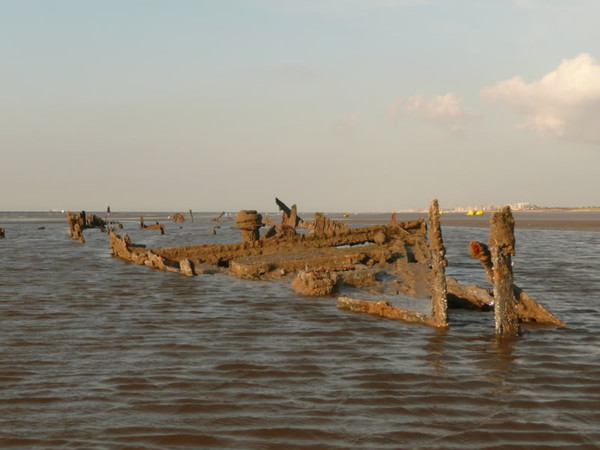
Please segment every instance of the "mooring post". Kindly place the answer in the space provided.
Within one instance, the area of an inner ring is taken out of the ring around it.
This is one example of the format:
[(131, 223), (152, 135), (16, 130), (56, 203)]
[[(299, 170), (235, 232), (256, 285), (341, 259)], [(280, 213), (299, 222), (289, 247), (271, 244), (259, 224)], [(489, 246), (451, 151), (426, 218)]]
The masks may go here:
[(489, 245), (493, 269), (493, 284), (496, 336), (517, 336), (520, 332), (520, 328), (517, 309), (517, 301), (515, 297), (513, 285), (512, 257), (515, 253), (514, 221), (510, 207), (506, 206), (500, 211), (492, 214), (490, 222), (490, 230)]
[(431, 202), (429, 210), (429, 230), (428, 237), (431, 256), (432, 276), (431, 288), (432, 298), (432, 317), (433, 325), (437, 327), (444, 328), (448, 327), (447, 302), (447, 287), (445, 273), (445, 269), (447, 262), (445, 255), (446, 251), (443, 242), (440, 221), (440, 216), (438, 200), (434, 198)]

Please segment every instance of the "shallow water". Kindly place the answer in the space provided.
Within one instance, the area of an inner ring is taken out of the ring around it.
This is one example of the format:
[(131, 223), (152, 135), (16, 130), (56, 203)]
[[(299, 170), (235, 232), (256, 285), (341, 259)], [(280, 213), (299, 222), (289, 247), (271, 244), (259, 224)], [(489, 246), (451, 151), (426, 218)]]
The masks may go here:
[[(208, 274), (190, 278), (133, 265), (111, 257), (106, 236), (97, 230), (87, 230), (85, 245), (69, 239), (63, 216), (0, 215), (0, 224), (7, 232), (0, 245), (0, 448), (132, 448), (162, 449), (181, 448), (318, 449), (479, 448), (600, 448), (600, 330), (597, 307), (600, 296), (600, 233), (517, 229), (517, 255), (514, 259), (515, 283), (565, 321), (570, 327), (528, 330), (516, 341), (500, 344), (493, 336), (493, 314), (451, 310), (451, 329), (443, 331), (337, 310), (335, 298), (306, 298), (297, 296), (285, 283), (245, 281)], [(213, 236), (208, 215), (195, 214), (196, 222), (167, 223), (167, 234), (137, 229), (137, 219), (122, 220), (133, 241), (158, 246), (237, 241), (240, 235), (226, 223)], [(470, 239), (487, 241), (487, 229), (448, 227), (443, 230), (449, 261), (448, 274), (466, 283), (485, 284), (483, 269), (466, 254)]]

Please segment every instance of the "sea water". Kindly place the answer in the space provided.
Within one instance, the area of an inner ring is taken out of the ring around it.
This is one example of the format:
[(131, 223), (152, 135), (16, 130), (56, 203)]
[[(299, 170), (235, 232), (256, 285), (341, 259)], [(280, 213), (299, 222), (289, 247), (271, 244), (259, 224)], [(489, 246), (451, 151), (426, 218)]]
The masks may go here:
[[(0, 227), (6, 229), (6, 239), (0, 239), (0, 448), (170, 449), (175, 448), (293, 449), (506, 448), (600, 448), (600, 233), (579, 231), (519, 230), (517, 222), (517, 254), (514, 258), (515, 283), (569, 325), (565, 328), (547, 327), (528, 329), (517, 340), (500, 342), (494, 336), (493, 313), (451, 310), (448, 331), (337, 310), (335, 297), (309, 298), (296, 295), (287, 283), (247, 281), (225, 276), (204, 274), (191, 278), (139, 266), (111, 257), (107, 236), (95, 229), (85, 231), (85, 245), (69, 239), (65, 217), (59, 214), (0, 213)], [(124, 230), (134, 242), (156, 247), (239, 241), (239, 234), (226, 219), (215, 230), (209, 214), (194, 214), (195, 222), (174, 223), (159, 214), (156, 219), (166, 224), (165, 236), (154, 230), (138, 230), (138, 218), (122, 218)], [(464, 283), (486, 284), (480, 263), (467, 257), (469, 240), (488, 241), (486, 228), (444, 227), (443, 232), (449, 263), (446, 273)]]

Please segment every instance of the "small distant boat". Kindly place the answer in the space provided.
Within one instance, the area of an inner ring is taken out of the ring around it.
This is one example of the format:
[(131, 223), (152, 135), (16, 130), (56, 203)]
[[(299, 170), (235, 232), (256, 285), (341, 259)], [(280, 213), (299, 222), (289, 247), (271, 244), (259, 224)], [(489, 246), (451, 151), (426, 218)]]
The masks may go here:
[(347, 212), (343, 214), (344, 219), (345, 218), (350, 216), (350, 213), (347, 213)]

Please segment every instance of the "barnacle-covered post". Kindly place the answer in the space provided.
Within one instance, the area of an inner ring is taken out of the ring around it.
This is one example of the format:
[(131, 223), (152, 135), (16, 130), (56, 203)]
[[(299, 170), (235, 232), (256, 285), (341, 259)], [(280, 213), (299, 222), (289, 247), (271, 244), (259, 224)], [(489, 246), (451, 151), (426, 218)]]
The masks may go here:
[(507, 205), (500, 211), (491, 215), (489, 245), (493, 270), (493, 285), (496, 335), (509, 337), (516, 336), (520, 333), (520, 328), (517, 307), (517, 301), (514, 294), (512, 264), (512, 257), (515, 253), (514, 220), (510, 209)]
[(431, 202), (429, 210), (429, 227), (428, 238), (431, 255), (432, 277), (431, 285), (432, 303), (432, 321), (434, 326), (443, 328), (448, 327), (447, 302), (447, 287), (445, 273), (445, 267), (448, 265), (445, 256), (446, 251), (443, 242), (440, 221), (440, 216), (438, 200), (434, 198)]

